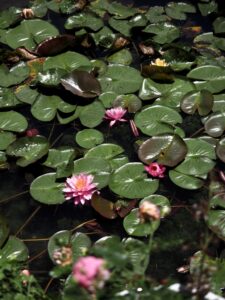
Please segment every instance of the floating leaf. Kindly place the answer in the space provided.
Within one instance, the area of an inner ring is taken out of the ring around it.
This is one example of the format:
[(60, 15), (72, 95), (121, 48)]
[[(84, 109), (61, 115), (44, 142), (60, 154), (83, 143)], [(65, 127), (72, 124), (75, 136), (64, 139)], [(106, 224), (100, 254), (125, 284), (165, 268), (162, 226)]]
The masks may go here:
[(90, 30), (96, 31), (100, 30), (104, 25), (103, 20), (91, 13), (85, 13), (81, 12), (68, 18), (65, 24), (65, 28), (68, 29), (78, 28), (82, 28), (86, 27), (92, 29)]
[(225, 22), (225, 18), (223, 17), (218, 17), (213, 23), (214, 32), (217, 34), (221, 33), (225, 33), (225, 28), (224, 30)]
[(8, 131), (18, 132), (22, 132), (25, 131), (28, 125), (26, 118), (21, 114), (17, 112), (13, 111), (10, 111), (6, 112), (0, 112), (0, 129)]
[(180, 115), (174, 110), (168, 107), (163, 106), (159, 105), (151, 105), (153, 106), (148, 106), (145, 108), (140, 112), (135, 115), (135, 123), (138, 128), (145, 134), (152, 136), (154, 135), (158, 135), (164, 133), (173, 133), (174, 131), (174, 125), (177, 123), (181, 123), (182, 119)]
[(16, 97), (20, 100), (19, 101), (29, 104), (33, 104), (36, 99), (37, 98), (39, 94), (36, 89), (31, 89), (28, 85), (24, 84), (26, 85), (20, 85), (20, 86), (16, 88), (15, 92), (14, 92)]
[(93, 196), (91, 200), (91, 204), (92, 206), (99, 214), (108, 219), (113, 219), (117, 218), (117, 214), (115, 211), (114, 207), (114, 203), (104, 198), (99, 195), (93, 195)]
[(50, 69), (46, 71), (39, 72), (37, 77), (37, 81), (39, 81), (42, 85), (46, 85), (48, 87), (54, 86), (58, 86), (60, 84), (61, 80), (61, 78), (67, 74), (67, 72), (65, 70), (56, 68), (57, 69)]
[(172, 167), (176, 165), (183, 160), (187, 152), (187, 147), (183, 140), (177, 135), (172, 135), (166, 134), (159, 136), (155, 136), (150, 139), (146, 140), (139, 148), (138, 153), (140, 160), (147, 164), (149, 164), (154, 161), (157, 160), (158, 163), (168, 166)]
[(103, 134), (99, 131), (94, 129), (85, 129), (81, 131), (79, 131), (76, 135), (76, 142), (82, 147), (88, 149), (92, 148), (99, 144), (103, 143), (104, 139), (104, 138)]
[(137, 13), (137, 9), (132, 7), (128, 7), (127, 5), (124, 5), (115, 1), (113, 1), (113, 2), (108, 5), (107, 4), (107, 9), (109, 13), (115, 15), (115, 18), (120, 19), (125, 19), (132, 16)]
[(110, 92), (108, 91), (114, 92), (118, 94), (124, 94), (133, 93), (137, 91), (140, 87), (142, 82), (142, 78), (139, 71), (135, 69), (128, 66), (112, 65), (108, 67), (107, 71), (102, 75), (105, 75), (98, 78), (100, 82), (102, 88), (102, 92)]
[(114, 144), (109, 143), (105, 143), (97, 146), (89, 150), (85, 155), (85, 157), (89, 157), (96, 158), (100, 157), (104, 159), (109, 161), (113, 159), (124, 152), (124, 150), (121, 146)]
[(80, 71), (76, 70), (71, 73), (61, 78), (61, 83), (66, 90), (68, 90), (74, 94), (85, 98), (93, 98), (101, 94), (101, 87), (99, 82), (92, 74), (85, 71)]
[(161, 195), (153, 194), (155, 195), (151, 195), (147, 197), (146, 197), (140, 201), (139, 206), (144, 202), (147, 202), (145, 201), (155, 204), (160, 210), (160, 214), (161, 218), (165, 217), (170, 212), (171, 208), (170, 202), (169, 201), (167, 197)]
[(213, 0), (208, 3), (200, 3), (199, 1), (198, 6), (198, 7), (200, 11), (202, 16), (206, 16), (212, 13), (217, 11), (218, 7), (218, 5), (216, 1)]
[(174, 170), (170, 170), (172, 171), (169, 171), (169, 176), (173, 183), (182, 188), (187, 189), (193, 190), (198, 189), (202, 187), (204, 183), (204, 181), (200, 179), (190, 175), (186, 175), (182, 173), (178, 172)]
[(61, 250), (62, 247), (71, 247), (70, 244), (71, 236), (71, 232), (67, 230), (63, 230), (57, 232), (49, 238), (47, 249), (48, 247), (48, 254), (53, 263), (57, 264), (56, 263), (56, 260), (54, 256), (56, 252)]
[(13, 133), (9, 132), (0, 131), (0, 150), (5, 150), (14, 140), (15, 142), (16, 137)]
[(42, 157), (47, 153), (49, 148), (49, 144), (46, 138), (42, 136), (36, 136), (32, 137), (23, 137), (18, 139), (12, 143), (11, 143), (7, 149), (6, 153), (11, 156), (20, 157), (17, 161), (17, 165), (24, 167), (32, 163), (33, 163)]
[(91, 35), (96, 45), (99, 45), (106, 48), (110, 48), (113, 44), (114, 40), (115, 40), (116, 36), (110, 28), (106, 26), (104, 26), (101, 30), (95, 33), (91, 33)]
[(73, 256), (73, 261), (76, 261), (80, 256), (84, 256), (87, 254), (88, 250), (91, 246), (91, 239), (85, 234), (81, 232), (77, 232), (71, 237), (71, 241)]
[(74, 163), (74, 169), (73, 174), (85, 173), (90, 174), (94, 176), (94, 182), (98, 184), (97, 188), (100, 189), (104, 187), (108, 184), (110, 172), (111, 168), (107, 161), (99, 156), (97, 157), (87, 157), (75, 160)]
[(126, 49), (123, 49), (113, 54), (106, 58), (109, 63), (116, 64), (129, 65), (131, 64), (133, 59), (130, 51)]
[(214, 101), (212, 111), (215, 112), (219, 111), (223, 112), (225, 109), (225, 94), (217, 94), (219, 95), (214, 95)]
[(207, 119), (204, 125), (206, 131), (208, 135), (212, 136), (213, 137), (220, 137), (223, 133), (225, 129), (225, 114), (222, 112), (214, 112), (216, 113), (212, 113)]
[(13, 261), (21, 262), (25, 262), (28, 258), (28, 250), (25, 244), (18, 238), (14, 236), (10, 236), (5, 245), (0, 251), (0, 256), (2, 261), (4, 261), (4, 260), (8, 262)]
[(166, 23), (151, 24), (146, 27), (142, 32), (154, 34), (156, 35), (153, 37), (153, 41), (160, 44), (170, 43), (177, 39), (180, 35), (180, 31), (176, 26), (171, 24), (172, 23), (164, 22)]
[(135, 209), (131, 211), (130, 214), (125, 217), (123, 223), (124, 228), (129, 235), (138, 236), (146, 236), (151, 235), (156, 231), (160, 224), (159, 220), (155, 221), (142, 222), (141, 218), (139, 216), (139, 209)]
[(129, 94), (127, 95), (121, 95), (117, 96), (113, 102), (113, 106), (120, 106), (128, 110), (129, 113), (134, 113), (141, 109), (142, 105), (142, 104), (141, 100), (135, 95), (133, 94)]
[(21, 104), (21, 103), (14, 94), (13, 91), (13, 89), (7, 88), (0, 88), (0, 108), (7, 108), (12, 107), (10, 108), (16, 107), (16, 106)]
[(79, 115), (80, 120), (82, 124), (83, 125), (90, 128), (93, 128), (97, 126), (102, 122), (105, 112), (105, 110), (103, 106), (100, 101), (99, 103), (97, 100), (92, 103), (82, 108)]
[(197, 109), (200, 116), (204, 116), (208, 114), (212, 110), (213, 104), (213, 94), (206, 90), (203, 90), (199, 91), (193, 91), (186, 94), (181, 101), (181, 110), (188, 114), (194, 114)]
[(166, 5), (165, 10), (167, 15), (171, 18), (178, 20), (186, 20), (187, 16), (186, 14), (189, 13), (195, 13), (196, 11), (195, 7), (191, 4), (183, 2), (177, 2), (179, 3), (174, 2), (170, 2)]
[(145, 14), (146, 18), (151, 22), (149, 23), (154, 23), (165, 22), (169, 19), (167, 15), (165, 15), (165, 11), (164, 7), (160, 6), (154, 6), (150, 8), (149, 9)]
[(139, 163), (127, 163), (115, 171), (110, 177), (109, 186), (112, 191), (120, 196), (125, 197), (129, 199), (139, 198), (143, 198), (153, 193), (157, 190), (158, 186), (158, 180), (154, 180), (150, 178), (148, 178), (146, 173), (144, 173), (144, 168), (143, 164)]
[(31, 184), (30, 189), (30, 193), (33, 198), (38, 201), (45, 204), (49, 205), (56, 204), (60, 204), (64, 202), (65, 200), (62, 190), (64, 186), (62, 183), (60, 183), (56, 182), (56, 173), (47, 173), (36, 178)]
[(23, 20), (20, 25), (14, 28), (10, 29), (6, 32), (6, 41), (9, 46), (14, 49), (18, 48), (19, 47), (24, 47), (28, 49), (33, 49), (37, 46), (36, 45), (50, 37), (55, 36), (59, 34), (58, 30), (52, 25), (49, 22), (38, 19), (34, 19), (36, 20)]
[(101, 101), (105, 108), (111, 108), (113, 105), (113, 103), (117, 96), (117, 93), (113, 92), (104, 92), (106, 93), (102, 93), (99, 97), (98, 99)]
[(0, 27), (1, 29), (5, 29), (9, 27), (15, 23), (20, 19), (21, 19), (21, 9), (16, 7), (12, 7), (14, 6), (10, 7), (6, 10), (3, 10), (0, 14)]
[(48, 153), (48, 156), (46, 160), (43, 164), (44, 165), (48, 167), (56, 169), (60, 169), (67, 166), (71, 160), (72, 161), (75, 157), (75, 152), (73, 148), (69, 147), (61, 147), (63, 148), (55, 149), (50, 149)]
[(34, 117), (39, 120), (42, 121), (47, 122), (45, 121), (50, 121), (55, 117), (57, 110), (59, 104), (61, 100), (58, 96), (51, 96), (39, 95), (35, 102), (33, 104), (31, 108), (31, 112)]
[(9, 70), (6, 66), (7, 65), (0, 65), (0, 75), (1, 79), (0, 86), (5, 87), (7, 87), (18, 84), (25, 80), (29, 75), (29, 69), (26, 64), (27, 63), (21, 62), (16, 65)]
[(224, 162), (225, 162), (225, 138), (222, 138), (218, 143), (216, 147), (216, 153), (220, 160)]

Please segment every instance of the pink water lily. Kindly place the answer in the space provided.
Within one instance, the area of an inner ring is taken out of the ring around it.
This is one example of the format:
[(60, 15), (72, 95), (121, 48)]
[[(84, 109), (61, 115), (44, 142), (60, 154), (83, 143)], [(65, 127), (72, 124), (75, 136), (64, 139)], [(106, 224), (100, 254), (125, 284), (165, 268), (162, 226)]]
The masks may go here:
[(156, 162), (152, 163), (147, 166), (145, 166), (145, 170), (152, 176), (154, 177), (163, 178), (165, 175), (164, 174), (166, 170), (165, 166), (161, 165), (163, 164), (157, 164), (159, 163)]
[(120, 122), (126, 122), (127, 120), (122, 117), (126, 114), (127, 110), (121, 107), (116, 107), (114, 108), (113, 108), (106, 110), (104, 119), (112, 120), (110, 122), (110, 127), (112, 127), (115, 123), (119, 121)]
[(63, 191), (65, 194), (65, 199), (67, 200), (74, 199), (74, 204), (77, 205), (80, 203), (84, 205), (86, 201), (91, 200), (93, 194), (96, 192), (98, 193), (97, 188), (96, 189), (97, 185), (98, 184), (93, 182), (94, 176), (83, 173), (81, 173), (77, 175), (73, 175), (71, 178), (67, 178), (65, 184), (65, 188), (64, 186)]
[(110, 273), (106, 268), (104, 259), (100, 258), (97, 258), (93, 256), (85, 256), (87, 257), (82, 257), (74, 264), (72, 274), (74, 280), (81, 286), (90, 292), (94, 293), (96, 289), (101, 288), (104, 286), (105, 281), (109, 279), (110, 275)]

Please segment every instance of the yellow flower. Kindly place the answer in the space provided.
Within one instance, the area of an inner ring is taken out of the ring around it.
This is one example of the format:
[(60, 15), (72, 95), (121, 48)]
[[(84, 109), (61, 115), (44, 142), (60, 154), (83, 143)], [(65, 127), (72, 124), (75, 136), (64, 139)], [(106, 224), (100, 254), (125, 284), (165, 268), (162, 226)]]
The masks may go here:
[(161, 67), (165, 67), (169, 65), (164, 59), (157, 58), (157, 59), (154, 60), (156, 61), (151, 62), (151, 65), (153, 65)]

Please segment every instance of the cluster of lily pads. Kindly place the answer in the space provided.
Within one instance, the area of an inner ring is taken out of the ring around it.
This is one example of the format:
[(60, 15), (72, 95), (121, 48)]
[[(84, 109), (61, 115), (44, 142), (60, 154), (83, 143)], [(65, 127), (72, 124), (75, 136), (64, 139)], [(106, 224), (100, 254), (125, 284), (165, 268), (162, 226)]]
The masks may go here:
[[(114, 269), (113, 281), (123, 271), (129, 276), (128, 286), (132, 287), (133, 274), (144, 275), (149, 262), (148, 256), (152, 246), (152, 238), (160, 223), (170, 212), (172, 195), (176, 189), (192, 191), (200, 189), (209, 184), (209, 202), (204, 217), (209, 228), (221, 239), (225, 240), (224, 219), (224, 206), (225, 119), (225, 59), (223, 53), (225, 49), (225, 18), (216, 16), (218, 5), (214, 0), (201, 0), (195, 5), (184, 2), (169, 2), (166, 6), (140, 7), (125, 5), (119, 2), (102, 0), (87, 1), (55, 0), (33, 0), (26, 9), (12, 7), (0, 13), (0, 60), (0, 169), (5, 172), (15, 162), (19, 169), (38, 165), (43, 173), (34, 179), (30, 186), (30, 193), (33, 199), (45, 205), (62, 205), (73, 198), (75, 204), (84, 204), (82, 210), (90, 202), (92, 209), (108, 220), (122, 218), (126, 235), (138, 237), (151, 237), (148, 245), (138, 239), (129, 237), (121, 241), (116, 237), (101, 238), (91, 249), (91, 239), (81, 232), (74, 235), (69, 231), (58, 232), (49, 240), (48, 251), (51, 259), (57, 266), (52, 275), (59, 278), (71, 272), (71, 267), (80, 257), (89, 253), (109, 260), (109, 268)], [(74, 282), (70, 274), (63, 299), (72, 299), (76, 293), (77, 299), (90, 299), (96, 291), (75, 291)], [(194, 18), (196, 14), (208, 18), (213, 16), (212, 31), (207, 32), (198, 24), (187, 24), (188, 15)], [(52, 131), (48, 137), (43, 129), (52, 124)], [(59, 136), (53, 142), (52, 135), (53, 130), (59, 130)], [(6, 231), (0, 244), (3, 245), (8, 235)], [(106, 300), (106, 295), (101, 291), (98, 297)], [(59, 20), (63, 27), (57, 28), (55, 20)], [(117, 294), (113, 299), (121, 299), (117, 288)], [(215, 267), (209, 276), (219, 271)], [(119, 253), (112, 256), (112, 248)], [(130, 290), (130, 299), (135, 292)], [(220, 292), (218, 284), (214, 290)]]

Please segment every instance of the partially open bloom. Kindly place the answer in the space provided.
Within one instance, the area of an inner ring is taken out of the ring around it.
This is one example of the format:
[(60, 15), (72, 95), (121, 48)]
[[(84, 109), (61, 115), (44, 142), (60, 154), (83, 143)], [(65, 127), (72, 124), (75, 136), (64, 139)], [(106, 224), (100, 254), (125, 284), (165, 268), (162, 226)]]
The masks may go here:
[(97, 188), (97, 184), (93, 182), (94, 176), (83, 173), (81, 173), (77, 175), (73, 175), (71, 178), (67, 178), (65, 184), (63, 191), (65, 194), (65, 199), (67, 200), (74, 199), (74, 204), (77, 205), (80, 203), (84, 205), (86, 201), (91, 200), (93, 194), (97, 191), (96, 186)]
[(20, 274), (23, 278), (22, 282), (24, 286), (27, 286), (28, 282), (29, 281), (25, 278), (27, 277), (27, 278), (31, 275), (29, 270), (27, 269), (23, 269), (20, 273)]
[(140, 205), (139, 210), (139, 215), (142, 221), (145, 222), (145, 221), (150, 219), (155, 220), (159, 220), (161, 216), (160, 211), (160, 210), (157, 205), (154, 204), (148, 201), (145, 201)]
[(31, 129), (26, 130), (25, 135), (28, 137), (32, 137), (38, 135), (39, 135), (39, 131), (35, 128), (31, 128)]
[(156, 162), (149, 164), (149, 166), (145, 166), (145, 170), (152, 176), (154, 177), (163, 178), (165, 176), (164, 173), (166, 170), (166, 169), (163, 165), (159, 164)]
[(105, 115), (105, 119), (111, 120), (110, 123), (110, 127), (112, 127), (115, 123), (119, 121), (122, 122), (126, 122), (127, 120), (122, 117), (126, 114), (127, 110), (122, 108), (123, 107), (116, 107), (114, 108), (113, 108), (106, 110)]
[(74, 279), (78, 284), (92, 293), (96, 291), (95, 290), (103, 287), (106, 280), (108, 280), (110, 276), (110, 272), (106, 269), (105, 264), (105, 260), (101, 258), (97, 258), (93, 256), (88, 256), (80, 258), (74, 265), (73, 268), (72, 275)]
[(34, 13), (32, 9), (28, 8), (24, 8), (22, 11), (21, 15), (26, 19), (30, 19), (34, 17)]
[(69, 247), (63, 246), (63, 247), (54, 251), (53, 256), (54, 259), (57, 265), (66, 266), (66, 265), (70, 265), (72, 262), (72, 251), (71, 247)]
[(157, 58), (157, 59), (154, 60), (156, 61), (151, 62), (151, 65), (153, 65), (161, 67), (165, 67), (169, 65), (164, 59)]

